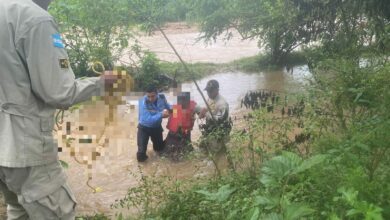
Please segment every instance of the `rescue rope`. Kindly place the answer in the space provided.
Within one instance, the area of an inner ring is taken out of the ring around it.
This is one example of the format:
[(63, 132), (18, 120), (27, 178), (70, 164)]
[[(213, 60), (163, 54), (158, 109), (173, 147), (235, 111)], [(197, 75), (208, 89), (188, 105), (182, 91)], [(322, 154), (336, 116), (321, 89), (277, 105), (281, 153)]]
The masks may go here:
[[(58, 130), (63, 123), (65, 121), (63, 120), (64, 116), (64, 111), (66, 110), (59, 110), (56, 114), (55, 118), (55, 122)], [(56, 129), (53, 130), (57, 131)]]
[[(89, 70), (92, 70), (95, 74), (100, 75), (104, 74), (105, 68), (103, 63), (99, 61), (97, 61), (93, 62), (89, 67)], [(97, 66), (101, 67), (102, 71), (100, 72), (95, 69), (95, 66)]]
[(87, 186), (93, 190), (93, 193), (97, 193), (98, 192), (98, 188), (97, 190), (98, 187), (93, 187), (92, 184), (91, 186), (89, 182), (93, 179), (90, 177), (88, 177), (88, 179), (86, 183)]
[(205, 97), (196, 80), (193, 73), (188, 67), (187, 65), (181, 57), (179, 53), (178, 53), (176, 49), (171, 42), (161, 27), (157, 25), (154, 26), (161, 32), (163, 36), (166, 40), (175, 54), (178, 58), (184, 67), (187, 73), (192, 76), (192, 80), (196, 86), (196, 87), (202, 98), (210, 114), (212, 119), (214, 122), (216, 121), (214, 115), (213, 115), (210, 107)]
[[(88, 70), (92, 70), (95, 74), (99, 75), (99, 76), (104, 74), (105, 68), (103, 63), (98, 61), (92, 62), (89, 66)], [(58, 130), (59, 130), (64, 121), (64, 114), (65, 110), (61, 109), (56, 113), (55, 120), (56, 125)], [(94, 187), (89, 183), (92, 178), (90, 177), (89, 176), (87, 182), (86, 180), (86, 185), (93, 190), (93, 194), (94, 193), (98, 192), (98, 187)], [(71, 157), (77, 162), (77, 163), (81, 165), (85, 165), (87, 163), (80, 161), (75, 155)], [(105, 126), (101, 136), (98, 138), (97, 143), (99, 147), (103, 147), (103, 146), (99, 144), (101, 139), (104, 135), (106, 128)], [(102, 69), (100, 73), (96, 68), (94, 68), (98, 66)], [(57, 131), (56, 129), (53, 130)]]
[[(177, 56), (184, 67), (187, 73), (188, 73), (192, 76), (192, 80), (194, 83), (204, 102), (211, 117), (211, 120), (216, 123), (217, 122), (205, 97), (196, 80), (193, 73), (188, 67), (169, 39), (161, 27), (153, 23), (155, 27), (159, 30), (170, 46), (174, 52), (176, 56)], [(214, 159), (208, 146), (206, 146), (206, 151), (210, 158), (211, 155), (212, 162), (213, 162), (216, 169), (216, 171), (219, 177), (221, 174), (217, 163)], [(224, 148), (226, 148), (225, 145)]]

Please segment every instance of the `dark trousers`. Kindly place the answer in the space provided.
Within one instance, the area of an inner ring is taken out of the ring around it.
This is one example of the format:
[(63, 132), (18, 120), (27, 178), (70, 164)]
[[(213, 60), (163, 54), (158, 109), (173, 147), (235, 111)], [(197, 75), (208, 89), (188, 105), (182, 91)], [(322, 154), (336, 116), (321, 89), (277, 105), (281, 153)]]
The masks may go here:
[(162, 135), (163, 130), (161, 126), (156, 128), (151, 128), (143, 126), (140, 124), (138, 125), (137, 140), (138, 150), (137, 154), (137, 158), (142, 160), (146, 157), (147, 145), (148, 145), (149, 137), (151, 138), (153, 145), (153, 149), (158, 152), (163, 150), (164, 148), (163, 136)]

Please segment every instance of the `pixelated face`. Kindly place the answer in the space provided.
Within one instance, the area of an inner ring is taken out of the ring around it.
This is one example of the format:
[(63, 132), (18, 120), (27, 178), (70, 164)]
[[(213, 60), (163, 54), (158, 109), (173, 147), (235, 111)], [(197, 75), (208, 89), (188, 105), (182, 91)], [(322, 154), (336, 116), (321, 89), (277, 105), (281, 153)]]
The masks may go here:
[(154, 103), (157, 99), (157, 93), (155, 92), (147, 92), (146, 95), (149, 102)]

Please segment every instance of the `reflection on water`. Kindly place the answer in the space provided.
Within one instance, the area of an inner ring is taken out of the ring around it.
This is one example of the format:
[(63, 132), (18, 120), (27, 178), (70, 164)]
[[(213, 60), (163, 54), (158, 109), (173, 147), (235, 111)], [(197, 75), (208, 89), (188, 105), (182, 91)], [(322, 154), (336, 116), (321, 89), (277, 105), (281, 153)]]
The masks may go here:
[[(125, 196), (128, 188), (136, 186), (138, 182), (130, 173), (139, 173), (140, 168), (145, 175), (169, 176), (175, 179), (190, 179), (213, 174), (215, 170), (213, 164), (210, 160), (203, 158), (175, 163), (161, 158), (153, 152), (152, 147), (148, 146), (149, 159), (146, 163), (138, 164), (135, 157), (137, 149), (136, 140), (138, 109), (136, 105), (125, 106), (127, 105), (118, 106), (113, 122), (104, 128), (103, 118), (108, 108), (102, 102), (97, 102), (91, 105), (85, 105), (82, 110), (69, 115), (66, 120), (72, 122), (72, 128), (76, 129), (71, 135), (74, 139), (73, 144), (77, 144), (80, 138), (91, 138), (92, 143), (78, 143), (79, 151), (86, 150), (93, 151), (93, 147), (97, 145), (99, 137), (105, 137), (104, 147), (100, 151), (101, 156), (97, 157), (90, 165), (90, 169), (85, 165), (79, 164), (67, 154), (65, 144), (61, 138), (63, 134), (61, 130), (58, 131), (59, 143), (63, 147), (65, 152), (60, 154), (60, 158), (69, 163), (71, 167), (67, 170), (70, 184), (75, 193), (78, 200), (78, 212), (92, 214), (96, 212), (115, 213), (115, 210), (110, 209), (111, 204)], [(238, 72), (229, 72), (216, 74), (197, 81), (203, 90), (208, 79), (217, 79), (220, 84), (220, 92), (228, 101), (232, 114), (239, 108), (240, 100), (248, 90), (266, 89), (284, 92), (295, 92), (301, 90), (306, 77), (310, 76), (307, 66), (297, 66), (290, 72), (284, 70), (249, 74)], [(190, 91), (193, 99), (202, 106), (203, 102), (193, 83), (185, 83), (181, 86), (183, 91)], [(92, 176), (91, 185), (97, 187), (101, 187), (103, 191), (95, 194), (86, 184), (88, 174)], [(193, 137), (199, 137), (199, 128), (195, 125), (192, 133)], [(136, 97), (127, 97), (126, 100), (136, 100)], [(175, 99), (167, 94), (170, 100)], [(167, 132), (165, 128), (164, 137)], [(139, 103), (135, 101), (130, 103)]]

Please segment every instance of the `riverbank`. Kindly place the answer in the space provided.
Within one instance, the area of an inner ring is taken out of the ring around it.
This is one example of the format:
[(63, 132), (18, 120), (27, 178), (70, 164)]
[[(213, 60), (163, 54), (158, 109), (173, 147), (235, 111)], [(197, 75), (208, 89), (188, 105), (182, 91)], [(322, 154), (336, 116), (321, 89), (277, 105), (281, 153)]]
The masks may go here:
[(291, 70), (295, 66), (303, 65), (307, 64), (307, 57), (306, 59), (307, 52), (302, 51), (298, 51), (292, 53), (286, 57), (285, 63), (278, 65), (270, 64), (269, 59), (271, 58), (267, 55), (259, 55), (248, 57), (242, 58), (226, 63), (190, 63), (186, 64), (191, 72), (186, 72), (184, 68), (182, 63), (174, 62), (160, 62), (160, 67), (162, 72), (176, 79), (181, 82), (185, 82), (190, 81), (193, 79), (200, 79), (206, 76), (214, 74), (218, 72), (222, 72), (237, 71), (248, 73), (259, 73), (263, 71), (272, 71), (284, 69)]
[[(199, 79), (211, 74), (218, 72), (239, 71), (249, 73), (258, 73), (262, 71), (277, 70), (285, 68), (289, 69), (294, 66), (307, 64), (306, 56), (308, 55), (308, 51), (294, 51), (285, 57), (283, 64), (271, 64), (270, 57), (263, 48), (259, 48), (256, 40), (243, 40), (238, 32), (232, 31), (232, 37), (227, 41), (223, 36), (217, 37), (215, 41), (205, 42), (200, 39), (201, 34), (197, 25), (189, 25), (180, 21), (175, 23), (169, 23), (163, 28), (168, 38), (175, 48), (190, 70), (190, 74), (185, 69), (179, 59), (160, 32), (156, 31), (150, 36), (140, 36), (139, 43), (142, 48), (153, 53), (154, 53), (160, 62), (160, 67), (162, 72), (172, 77), (176, 77), (179, 82), (186, 82), (194, 79)], [(121, 61), (129, 62), (128, 57), (122, 56)]]

